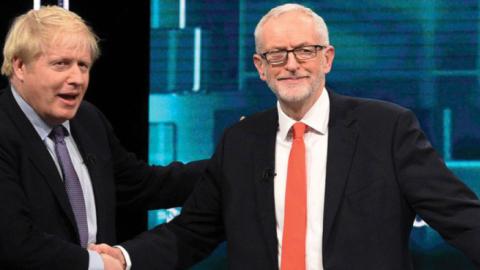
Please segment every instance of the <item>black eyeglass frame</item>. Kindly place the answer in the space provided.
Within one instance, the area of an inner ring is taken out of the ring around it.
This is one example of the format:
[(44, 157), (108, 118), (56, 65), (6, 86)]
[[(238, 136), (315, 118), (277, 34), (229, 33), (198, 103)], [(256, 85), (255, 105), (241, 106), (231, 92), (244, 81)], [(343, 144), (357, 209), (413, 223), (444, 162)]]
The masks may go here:
[[(259, 54), (261, 57), (267, 61), (267, 63), (275, 65), (282, 64), (283, 64), (287, 61), (289, 52), (290, 53), (294, 53), (293, 54), (298, 62), (298, 60), (302, 61), (312, 59), (317, 56), (317, 52), (324, 49), (328, 47), (329, 46), (321, 45), (305, 45), (298, 47), (288, 50), (284, 49), (278, 50), (268, 51), (264, 53)], [(301, 50), (306, 48), (314, 48), (312, 56), (305, 58), (306, 57), (300, 58), (298, 57), (297, 53), (301, 51)], [(272, 62), (268, 59), (268, 55), (272, 53), (284, 53), (284, 58), (283, 56), (282, 61), (276, 61)]]

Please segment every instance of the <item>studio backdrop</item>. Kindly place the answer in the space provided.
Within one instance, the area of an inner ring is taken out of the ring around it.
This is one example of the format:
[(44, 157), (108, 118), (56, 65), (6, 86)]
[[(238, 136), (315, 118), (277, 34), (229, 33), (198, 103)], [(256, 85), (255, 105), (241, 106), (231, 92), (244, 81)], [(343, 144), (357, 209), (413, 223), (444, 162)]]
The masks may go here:
[[(332, 71), (327, 77), (327, 87), (342, 94), (392, 101), (413, 110), (432, 143), (452, 171), (480, 195), (480, 94), (479, 82), (480, 48), (480, 1), (474, 0), (451, 1), (447, 0), (411, 1), (389, 0), (300, 1), (324, 18), (329, 28), (331, 44), (337, 49)], [(190, 161), (211, 156), (224, 128), (238, 121), (242, 115), (248, 115), (275, 105), (275, 98), (264, 82), (260, 80), (252, 62), (252, 56), (255, 51), (253, 33), (257, 22), (270, 8), (288, 1), (226, 0), (194, 1), (183, 0), (177, 1), (151, 0), (150, 36), (149, 159), (152, 164), (164, 164), (174, 160)], [(444, 242), (422, 219), (416, 218), (411, 236), (411, 245), (416, 269), (474, 269), (464, 256)], [(226, 269), (225, 251), (223, 246), (207, 260), (194, 269)], [(178, 209), (150, 213), (150, 226), (166, 221), (177, 213)]]

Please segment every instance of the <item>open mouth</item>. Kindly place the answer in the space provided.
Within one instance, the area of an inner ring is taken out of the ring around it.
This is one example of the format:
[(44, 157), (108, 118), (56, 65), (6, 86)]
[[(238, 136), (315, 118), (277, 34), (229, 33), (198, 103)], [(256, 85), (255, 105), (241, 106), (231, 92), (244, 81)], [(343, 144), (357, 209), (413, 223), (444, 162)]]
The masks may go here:
[(68, 93), (66, 94), (58, 94), (59, 97), (63, 99), (72, 101), (76, 99), (78, 96), (78, 94), (72, 94)]
[(76, 106), (78, 101), (79, 94), (73, 93), (60, 93), (62, 94), (58, 94), (57, 96), (64, 105), (69, 107)]

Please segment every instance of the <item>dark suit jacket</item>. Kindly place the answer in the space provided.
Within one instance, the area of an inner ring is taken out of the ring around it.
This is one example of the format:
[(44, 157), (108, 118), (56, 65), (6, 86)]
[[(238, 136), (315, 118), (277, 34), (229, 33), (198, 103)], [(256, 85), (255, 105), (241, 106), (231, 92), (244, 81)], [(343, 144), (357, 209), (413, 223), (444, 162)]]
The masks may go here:
[[(413, 269), (409, 249), (409, 236), (416, 212), (449, 242), (460, 249), (480, 267), (480, 205), (475, 194), (470, 190), (450, 172), (427, 140), (412, 112), (408, 110), (385, 102), (347, 97), (330, 92), (331, 109), (329, 125), (323, 239), (323, 263), (326, 270), (340, 269), (397, 270)], [(206, 173), (184, 206), (182, 215), (166, 226), (162, 226), (122, 244), (128, 251), (132, 259), (133, 269), (164, 269), (185, 268), (207, 255), (220, 242), (226, 239), (229, 269), (278, 269), (276, 225), (274, 207), (274, 173), (275, 139), (278, 126), (278, 118), (276, 108), (252, 116), (226, 130)]]
[[(9, 90), (0, 91), (0, 269), (87, 269), (88, 253), (79, 246), (78, 234), (72, 210), (61, 179), (50, 154), (31, 124), (21, 110)], [(145, 207), (163, 208), (181, 205), (188, 196), (204, 167), (203, 163), (193, 163), (187, 166), (175, 162), (166, 167), (150, 167), (123, 148), (115, 136), (110, 125), (103, 115), (91, 104), (83, 101), (75, 118), (71, 120), (71, 131), (86, 164), (91, 178), (95, 200), (97, 216), (97, 242), (116, 244), (115, 219), (116, 206)]]

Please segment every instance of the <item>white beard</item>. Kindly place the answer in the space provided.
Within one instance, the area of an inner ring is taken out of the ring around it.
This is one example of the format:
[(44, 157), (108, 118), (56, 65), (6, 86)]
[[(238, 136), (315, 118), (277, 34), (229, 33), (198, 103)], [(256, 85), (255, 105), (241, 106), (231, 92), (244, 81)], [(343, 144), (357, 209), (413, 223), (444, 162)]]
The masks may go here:
[[(285, 83), (280, 82), (270, 78), (266, 81), (269, 87), (276, 96), (278, 100), (282, 101), (283, 103), (290, 104), (297, 104), (302, 103), (306, 101), (313, 96), (314, 96), (317, 91), (321, 91), (323, 89), (320, 89), (325, 77), (323, 76), (318, 76), (316, 80), (309, 84), (304, 83), (296, 85), (289, 85)], [(273, 80), (276, 83), (272, 83)]]

